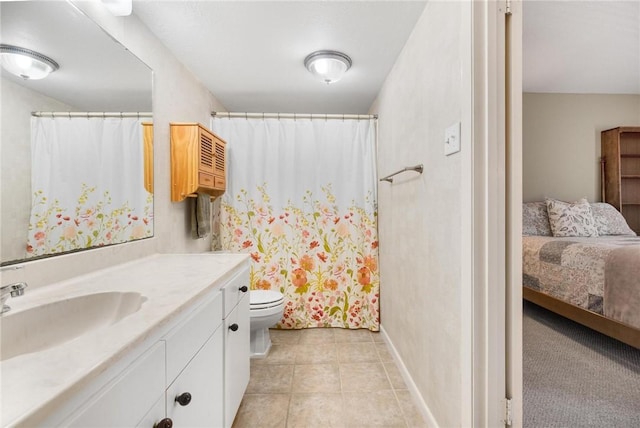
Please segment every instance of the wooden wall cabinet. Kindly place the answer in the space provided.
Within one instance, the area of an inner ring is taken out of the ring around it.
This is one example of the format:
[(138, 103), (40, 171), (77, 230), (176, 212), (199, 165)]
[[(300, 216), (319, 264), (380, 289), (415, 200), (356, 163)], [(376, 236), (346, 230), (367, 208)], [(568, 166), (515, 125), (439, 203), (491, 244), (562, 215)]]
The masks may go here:
[(619, 127), (601, 132), (602, 174), (602, 185), (603, 201), (612, 205), (621, 212), (629, 225), (636, 233), (640, 234), (640, 126), (636, 127)]
[(225, 174), (226, 170), (226, 142), (199, 123), (170, 123), (171, 151), (171, 200), (175, 202), (183, 200), (187, 197), (193, 196), (199, 192), (203, 192), (215, 197), (222, 195), (226, 188)]

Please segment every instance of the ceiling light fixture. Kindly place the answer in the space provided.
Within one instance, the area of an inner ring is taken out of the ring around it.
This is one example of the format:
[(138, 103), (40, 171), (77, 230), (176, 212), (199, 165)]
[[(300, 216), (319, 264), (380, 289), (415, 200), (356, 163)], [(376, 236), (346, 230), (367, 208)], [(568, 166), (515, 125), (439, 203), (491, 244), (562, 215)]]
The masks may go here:
[(1, 63), (3, 68), (9, 72), (26, 80), (36, 80), (44, 78), (52, 72), (58, 70), (59, 66), (55, 61), (48, 57), (37, 52), (24, 48), (9, 45), (1, 44), (0, 49)]
[(131, 15), (132, 11), (132, 0), (102, 0), (102, 2), (109, 11), (115, 16), (127, 16)]
[(352, 64), (350, 57), (343, 53), (329, 50), (321, 50), (312, 53), (305, 58), (304, 63), (305, 67), (314, 75), (327, 84), (328, 84), (338, 81), (351, 66)]

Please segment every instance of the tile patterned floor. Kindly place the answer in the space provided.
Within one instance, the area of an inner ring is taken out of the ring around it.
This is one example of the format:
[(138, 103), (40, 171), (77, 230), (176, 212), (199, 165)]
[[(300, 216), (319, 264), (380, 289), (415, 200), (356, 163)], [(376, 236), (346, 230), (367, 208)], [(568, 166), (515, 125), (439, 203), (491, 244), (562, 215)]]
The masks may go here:
[(311, 428), (426, 427), (424, 420), (413, 402), (400, 373), (379, 333), (362, 330), (326, 329), (287, 330), (271, 330), (272, 348), (267, 358), (252, 360), (250, 381), (232, 428), (272, 427), (277, 428), (307, 427)]

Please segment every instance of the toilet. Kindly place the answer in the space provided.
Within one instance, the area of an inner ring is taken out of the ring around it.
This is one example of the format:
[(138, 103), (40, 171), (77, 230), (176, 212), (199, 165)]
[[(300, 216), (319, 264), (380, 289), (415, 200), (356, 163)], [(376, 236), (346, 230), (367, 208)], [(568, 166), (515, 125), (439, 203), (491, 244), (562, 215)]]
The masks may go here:
[(267, 355), (271, 346), (271, 341), (269, 335), (269, 329), (280, 321), (284, 312), (284, 295), (280, 292), (269, 290), (250, 290), (250, 348), (251, 358), (265, 358)]

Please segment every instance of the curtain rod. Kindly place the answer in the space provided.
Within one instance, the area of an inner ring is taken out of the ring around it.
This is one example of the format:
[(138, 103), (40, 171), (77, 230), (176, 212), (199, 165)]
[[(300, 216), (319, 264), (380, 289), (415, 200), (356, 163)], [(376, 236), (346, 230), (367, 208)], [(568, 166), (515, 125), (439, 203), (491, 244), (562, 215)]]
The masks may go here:
[(79, 117), (88, 118), (105, 118), (110, 117), (125, 118), (123, 117), (132, 118), (130, 117), (139, 118), (147, 118), (153, 116), (151, 112), (32, 112), (31, 115), (35, 117), (62, 117), (75, 118)]
[(379, 117), (376, 115), (346, 114), (311, 114), (289, 113), (260, 113), (238, 112), (215, 112), (215, 111), (210, 114), (214, 117), (229, 118), (243, 118), (247, 119), (250, 118), (254, 119), (258, 118), (267, 119), (321, 119), (327, 120), (330, 119), (353, 120), (374, 120)]

